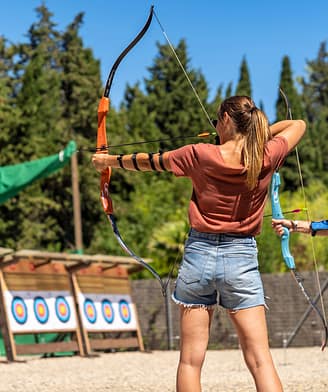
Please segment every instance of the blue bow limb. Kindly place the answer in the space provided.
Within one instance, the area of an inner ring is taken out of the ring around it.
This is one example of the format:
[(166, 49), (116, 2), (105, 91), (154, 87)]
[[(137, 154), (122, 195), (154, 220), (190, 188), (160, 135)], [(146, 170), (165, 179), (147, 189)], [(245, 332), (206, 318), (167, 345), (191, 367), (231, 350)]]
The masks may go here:
[[(272, 177), (271, 186), (271, 193), (272, 215), (273, 219), (283, 219), (284, 217), (280, 204), (279, 195), (279, 190), (281, 182), (279, 173), (275, 172)], [(288, 228), (284, 227), (283, 230), (283, 234), (281, 237), (281, 248), (283, 259), (287, 266), (291, 269), (295, 269), (295, 265), (294, 258), (291, 254), (289, 247), (289, 243), (290, 235)]]

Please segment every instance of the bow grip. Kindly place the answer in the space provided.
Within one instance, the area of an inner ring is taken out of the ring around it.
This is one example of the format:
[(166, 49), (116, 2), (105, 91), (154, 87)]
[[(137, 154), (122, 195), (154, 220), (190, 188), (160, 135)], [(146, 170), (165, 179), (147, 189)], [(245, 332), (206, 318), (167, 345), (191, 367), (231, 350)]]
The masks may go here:
[(101, 174), (100, 187), (100, 196), (101, 202), (103, 209), (106, 214), (113, 214), (113, 206), (112, 201), (109, 194), (109, 185), (111, 174), (111, 168), (107, 167), (109, 168), (104, 169)]
[[(275, 172), (272, 177), (271, 188), (271, 193), (272, 215), (273, 219), (283, 219), (284, 217), (281, 208), (279, 198), (279, 189), (281, 182), (279, 173)], [(283, 231), (283, 235), (281, 237), (281, 248), (283, 259), (287, 266), (291, 269), (295, 269), (294, 257), (290, 254), (289, 243), (290, 234), (288, 229), (284, 227)]]

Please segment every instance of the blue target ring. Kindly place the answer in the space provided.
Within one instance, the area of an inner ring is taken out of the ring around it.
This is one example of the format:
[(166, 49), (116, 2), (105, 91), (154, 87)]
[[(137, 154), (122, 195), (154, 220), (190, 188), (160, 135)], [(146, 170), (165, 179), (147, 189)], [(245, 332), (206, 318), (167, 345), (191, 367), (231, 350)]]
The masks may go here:
[(104, 299), (101, 304), (102, 314), (105, 321), (110, 324), (113, 323), (115, 315), (114, 312), (113, 306), (111, 301), (107, 299)]
[(87, 320), (88, 321), (93, 324), (96, 322), (97, 318), (97, 313), (96, 308), (93, 301), (91, 299), (87, 298), (84, 302), (84, 313)]
[(69, 305), (66, 299), (62, 296), (58, 296), (55, 301), (55, 310), (57, 318), (62, 322), (65, 323), (70, 319), (71, 313)]
[(12, 299), (11, 309), (12, 313), (12, 314), (16, 322), (22, 325), (26, 323), (28, 317), (28, 313), (26, 304), (23, 298), (18, 296), (17, 296)]
[(44, 298), (40, 297), (35, 297), (34, 300), (34, 304), (33, 306), (34, 310), (34, 314), (36, 318), (39, 323), (43, 324), (47, 323), (47, 322), (49, 318), (49, 311), (48, 306)]
[(123, 322), (128, 323), (131, 321), (131, 312), (129, 303), (125, 300), (121, 300), (119, 303), (119, 310), (120, 316)]

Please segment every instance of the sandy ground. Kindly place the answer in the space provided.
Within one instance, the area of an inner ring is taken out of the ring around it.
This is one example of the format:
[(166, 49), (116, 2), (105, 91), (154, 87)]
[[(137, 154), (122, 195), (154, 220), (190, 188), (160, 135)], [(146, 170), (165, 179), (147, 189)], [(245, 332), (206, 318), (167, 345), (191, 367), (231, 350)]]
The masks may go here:
[[(175, 392), (175, 375), (179, 352), (175, 351), (156, 351), (151, 353), (130, 352), (122, 353), (102, 354), (98, 357), (92, 358), (70, 357), (49, 358), (29, 357), (25, 362), (8, 364), (0, 361), (0, 392), (49, 392), (98, 392), (102, 391), (121, 392)], [(319, 392), (328, 391), (328, 350), (322, 353), (318, 347), (311, 348), (272, 349), (275, 362), (284, 385), (285, 391), (294, 392), (312, 391)], [(245, 367), (240, 350), (225, 350), (223, 351), (208, 351), (202, 378), (203, 392), (215, 391), (230, 392), (246, 392), (255, 390), (252, 380)]]

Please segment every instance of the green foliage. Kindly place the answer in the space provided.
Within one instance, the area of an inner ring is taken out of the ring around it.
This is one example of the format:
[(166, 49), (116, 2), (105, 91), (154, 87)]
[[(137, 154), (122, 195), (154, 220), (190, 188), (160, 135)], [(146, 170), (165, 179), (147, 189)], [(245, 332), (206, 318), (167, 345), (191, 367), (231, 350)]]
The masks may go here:
[[(0, 38), (0, 118), (1, 124), (0, 141), (2, 149), (0, 164), (5, 165), (37, 158), (57, 152), (73, 137), (80, 148), (94, 145), (97, 128), (97, 103), (102, 93), (99, 64), (89, 48), (85, 48), (79, 31), (83, 23), (83, 13), (78, 14), (63, 32), (57, 30), (50, 11), (43, 5), (37, 8), (37, 21), (29, 28), (26, 43), (11, 44), (4, 38)], [(158, 52), (148, 69), (149, 73), (142, 86), (138, 83), (126, 87), (123, 101), (118, 110), (111, 109), (107, 120), (109, 145), (116, 145), (160, 139), (170, 140), (133, 146), (111, 147), (113, 153), (131, 153), (139, 150), (150, 152), (173, 149), (190, 142), (199, 142), (186, 137), (209, 129), (208, 121), (168, 45), (158, 44)], [(121, 170), (113, 170), (110, 186), (118, 226), (125, 241), (136, 253), (152, 259), (154, 266), (163, 277), (181, 256), (183, 245), (188, 229), (187, 212), (191, 189), (190, 180), (174, 178), (171, 173), (133, 173)], [(43, 181), (37, 182), (0, 207), (0, 226), (1, 246), (16, 248), (33, 248), (60, 251), (75, 249), (70, 167), (66, 168)], [(282, 58), (280, 84), (290, 101), (294, 118), (306, 118), (308, 125), (308, 131), (299, 148), (308, 201), (313, 213), (312, 219), (327, 219), (328, 153), (327, 149), (328, 115), (328, 67), (326, 45), (322, 43), (317, 58), (308, 62), (308, 78), (299, 81), (298, 89), (294, 82), (289, 57)], [(90, 153), (79, 153), (78, 158), (85, 252), (123, 255), (99, 202), (99, 176), (90, 164)], [(219, 84), (212, 102), (208, 102), (208, 85), (201, 71), (192, 68), (185, 41), (181, 40), (175, 49), (179, 58), (199, 96), (211, 117), (216, 118), (216, 111), (223, 99), (233, 94), (233, 83)], [(270, 218), (264, 218), (262, 234), (258, 238), (261, 269), (264, 273), (286, 270), (280, 252), (280, 240), (272, 231)], [(295, 158), (292, 153), (281, 170), (284, 191), (280, 197), (284, 211), (305, 205), (300, 190)], [(311, 239), (308, 235), (291, 235), (291, 248), (299, 269), (313, 269)], [(251, 95), (252, 89), (248, 65), (244, 56), (240, 66), (236, 94)], [(314, 240), (319, 266), (327, 268), (326, 240), (317, 236)], [(277, 119), (285, 119), (286, 109), (284, 103), (277, 90)], [(149, 272), (141, 272), (138, 276), (149, 276)], [(265, 213), (270, 214), (269, 203)], [(298, 219), (306, 218), (299, 214)]]
[[(6, 146), (2, 152), (1, 163), (12, 164), (43, 157), (60, 151), (72, 137), (80, 144), (85, 145), (89, 137), (95, 140), (96, 128), (96, 114), (96, 99), (99, 95), (100, 83), (99, 63), (93, 59), (91, 51), (83, 48), (82, 41), (78, 36), (78, 30), (82, 21), (82, 15), (78, 15), (66, 32), (61, 33), (55, 29), (51, 14), (43, 4), (36, 9), (38, 19), (29, 29), (26, 43), (10, 46), (2, 39), (0, 43), (3, 59), (0, 63), (4, 84), (0, 83), (0, 93), (5, 105), (0, 107), (0, 116), (6, 112), (10, 114), (3, 117), (4, 121), (1, 137)], [(66, 168), (42, 181), (36, 182), (0, 208), (0, 233), (3, 246), (18, 248), (26, 247), (53, 250), (74, 249), (74, 234), (70, 167)], [(100, 212), (93, 207), (98, 201), (94, 171), (89, 162), (89, 157), (79, 156), (80, 164), (84, 164), (85, 168), (80, 175), (82, 186), (82, 207), (85, 218), (85, 244), (90, 242), (91, 223), (98, 218)]]
[[(145, 80), (147, 95), (146, 105), (148, 113), (152, 113), (155, 124), (161, 135), (173, 139), (160, 145), (160, 149), (172, 149), (177, 147), (176, 141), (172, 138), (180, 137), (184, 135), (195, 135), (208, 126), (207, 120), (185, 76), (182, 72), (173, 55), (169, 45), (158, 45), (159, 53), (155, 59), (154, 65), (149, 68), (150, 74), (150, 78)], [(202, 102), (206, 102), (208, 95), (208, 89), (204, 77), (201, 73), (190, 68), (185, 42), (182, 39), (175, 50), (179, 58)]]

